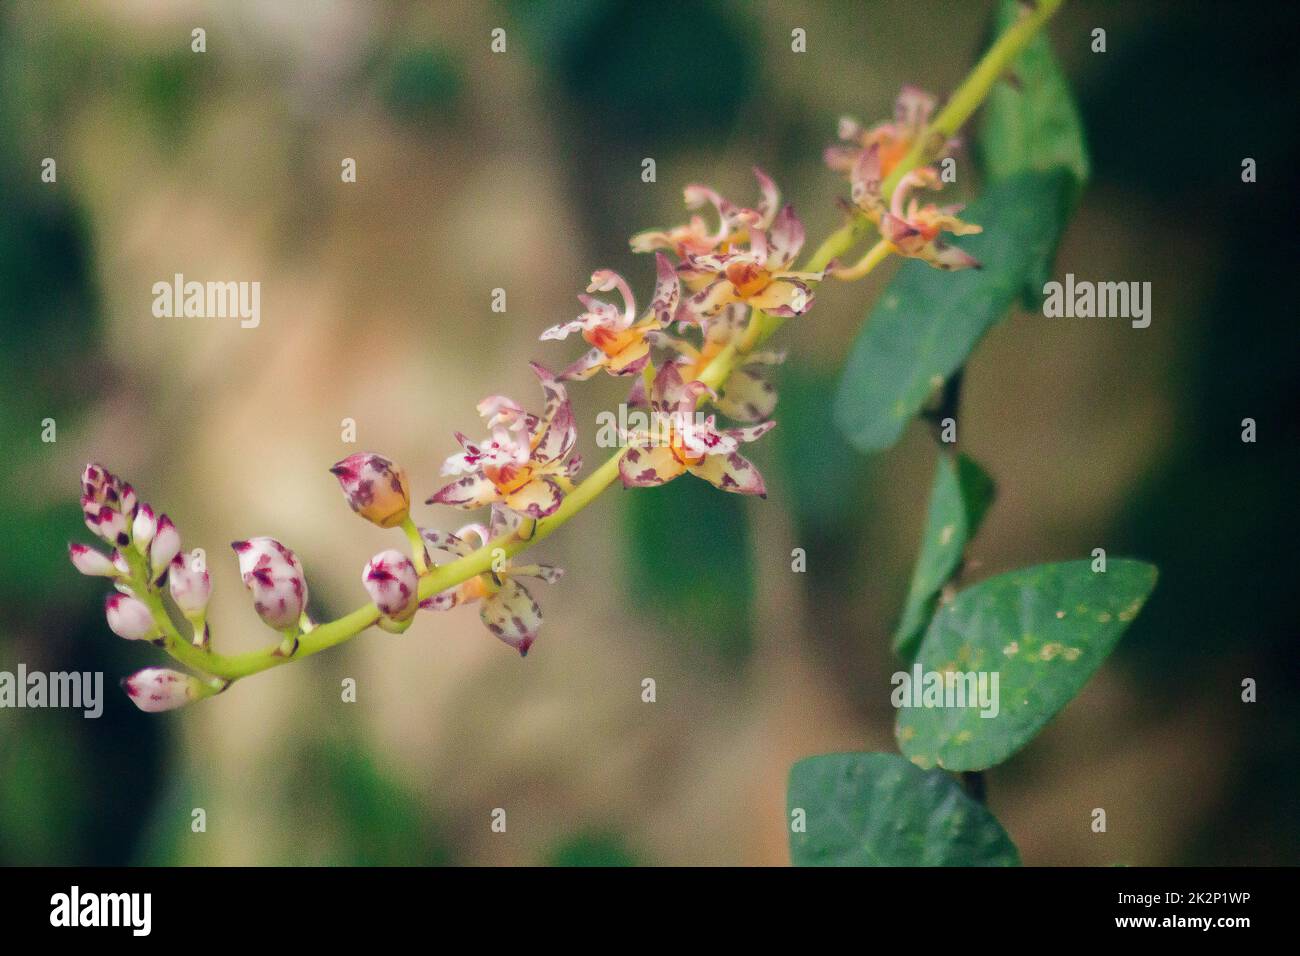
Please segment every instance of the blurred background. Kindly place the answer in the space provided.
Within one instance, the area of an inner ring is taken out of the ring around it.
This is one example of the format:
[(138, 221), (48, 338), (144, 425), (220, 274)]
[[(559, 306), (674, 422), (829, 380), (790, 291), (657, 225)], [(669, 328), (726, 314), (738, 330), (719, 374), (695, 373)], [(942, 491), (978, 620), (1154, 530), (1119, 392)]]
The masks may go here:
[[(105, 716), (55, 710), (0, 710), (0, 864), (786, 864), (785, 776), (796, 758), (836, 750), (893, 750), (889, 644), (922, 531), (934, 446), (920, 423), (889, 453), (860, 459), (833, 432), (828, 401), (848, 344), (893, 269), (860, 284), (826, 287), (809, 318), (786, 327), (778, 428), (755, 449), (770, 499), (745, 502), (689, 480), (633, 495), (614, 490), (534, 553), (569, 570), (562, 583), (534, 588), (547, 622), (527, 660), (491, 638), (472, 609), (422, 615), (403, 637), (371, 631), (339, 649), (246, 681), (206, 703), (162, 716), (138, 713), (114, 682), (160, 654), (115, 638), (102, 621), (103, 584), (74, 573), (65, 542), (87, 539), (76, 500), (82, 464), (102, 460), (212, 556), (214, 641), (225, 651), (249, 650), (273, 639), (253, 614), (226, 543), (260, 533), (283, 539), (305, 560), (318, 620), (364, 602), (358, 574), (370, 555), (401, 540), (351, 516), (327, 466), (355, 450), (375, 450), (404, 463), (423, 502), (458, 429), (478, 434), (474, 402), (493, 391), (537, 403), (527, 359), (562, 366), (580, 346), (536, 340), (542, 328), (569, 317), (593, 267), (615, 267), (648, 297), (653, 263), (626, 250), (631, 232), (681, 220), (681, 186), (699, 180), (750, 204), (754, 163), (772, 172), (817, 239), (837, 225), (844, 184), (819, 161), (841, 114), (882, 119), (903, 82), (945, 93), (960, 82), (986, 41), (992, 3), (571, 0), (565, 3), (103, 2), (0, 4), (0, 525), (0, 669), (105, 671)], [(986, 336), (965, 375), (962, 446), (996, 477), (1000, 495), (974, 544), (966, 581), (1099, 548), (1157, 562), (1161, 584), (1113, 658), (1034, 744), (989, 775), (989, 802), (1031, 865), (1300, 863), (1294, 610), (1297, 425), (1293, 171), (1297, 168), (1296, 5), (1069, 2), (1050, 29), (1087, 121), (1095, 174), (1058, 254), (1056, 275), (1153, 283), (1152, 327), (1016, 313)], [(261, 282), (261, 321), (154, 318), (152, 284), (186, 278)], [(574, 391), (584, 454), (595, 462), (596, 414), (623, 400), (623, 385), (604, 377)], [(463, 513), (419, 505), (420, 524), (458, 528)], [(790, 573), (793, 547), (807, 549), (809, 573)], [(1242, 678), (1258, 680), (1259, 703), (1240, 702)], [(1259, 183), (1240, 182), (1244, 156), (1258, 160)], [(1108, 833), (1090, 832), (1092, 807), (1107, 809)], [(1258, 443), (1241, 443), (1242, 418), (1258, 420)], [(1107, 29), (1107, 53), (1088, 49), (1095, 26)], [(793, 28), (807, 30), (808, 53), (791, 53)], [(57, 160), (57, 183), (40, 181), (43, 158)], [(495, 807), (507, 809), (507, 833), (489, 829)], [(340, 182), (343, 158), (356, 159), (357, 182)], [(507, 290), (507, 312), (490, 311), (492, 289)], [(356, 420), (357, 444), (341, 441), (343, 418)], [(208, 832), (191, 833), (191, 810), (202, 807)], [(57, 420), (57, 442), (40, 441), (44, 418)], [(206, 29), (206, 53), (191, 52), (193, 28)], [(490, 52), (495, 27), (506, 30), (507, 52)], [(357, 702), (340, 701), (346, 677), (357, 680)], [(657, 702), (641, 702), (645, 677), (656, 680)]]

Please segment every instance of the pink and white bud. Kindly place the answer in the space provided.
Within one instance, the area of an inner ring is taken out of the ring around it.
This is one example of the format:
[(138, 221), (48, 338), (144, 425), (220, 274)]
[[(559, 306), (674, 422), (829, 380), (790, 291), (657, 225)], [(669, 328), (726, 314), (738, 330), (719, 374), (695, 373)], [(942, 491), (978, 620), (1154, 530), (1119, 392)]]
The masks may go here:
[(123, 547), (130, 543), (127, 522), (121, 513), (106, 505), (101, 505), (97, 514), (94, 526), (90, 525), (90, 518), (87, 516), (87, 524), (95, 534), (107, 543), (116, 547)]
[(169, 587), (173, 600), (186, 618), (192, 621), (202, 620), (211, 594), (210, 575), (206, 569), (199, 570), (200, 564), (196, 559), (194, 552), (180, 552), (171, 561), (169, 572)]
[(146, 668), (122, 680), (122, 687), (135, 705), (142, 711), (149, 713), (161, 712), (175, 709), (203, 696), (203, 686), (197, 678), (167, 668)]
[(371, 453), (358, 453), (337, 462), (329, 471), (336, 476), (352, 510), (365, 519), (383, 528), (391, 528), (402, 524), (409, 516), (410, 495), (408, 481), (404, 470), (385, 457)]
[(241, 541), (232, 542), (232, 549), (236, 552), (239, 563), (241, 577), (247, 585), (250, 576), (256, 568), (275, 568), (283, 565), (299, 575), (303, 575), (303, 568), (293, 551), (273, 538), (263, 536)]
[(135, 492), (133, 488), (128, 482), (122, 485), (121, 494), (121, 498), (119, 504), (119, 509), (128, 520), (132, 520), (136, 513), (138, 506), (138, 500)]
[(268, 626), (278, 631), (283, 631), (297, 626), (307, 603), (307, 586), (301, 573), (294, 571), (287, 563), (279, 563), (273, 566), (255, 568), (244, 581), (254, 597), (254, 609)]
[(148, 640), (159, 636), (160, 632), (148, 608), (139, 600), (121, 593), (113, 593), (108, 596), (105, 603), (105, 611), (108, 624), (111, 630), (120, 637), (129, 640)]
[(77, 543), (69, 543), (69, 557), (76, 568), (82, 575), (114, 577), (118, 575), (119, 571), (114, 565), (113, 560), (101, 552), (86, 545)]
[(119, 549), (114, 549), (110, 557), (113, 564), (119, 574), (125, 577), (129, 577), (132, 572), (130, 566), (125, 557)]
[(146, 503), (139, 506), (134, 517), (132, 527), (132, 539), (135, 547), (140, 554), (147, 555), (157, 530), (158, 522), (152, 507)]
[(88, 463), (83, 470), (81, 479), (83, 495), (94, 498), (101, 493), (106, 481), (110, 476), (106, 469), (96, 463)]
[(419, 604), (418, 596), (419, 576), (411, 560), (400, 552), (390, 549), (375, 555), (365, 566), (362, 576), (362, 584), (386, 620), (399, 623), (407, 621), (415, 614)]
[(164, 513), (158, 518), (156, 532), (149, 548), (149, 560), (151, 571), (156, 581), (161, 576), (181, 548), (181, 540), (177, 530), (169, 517)]

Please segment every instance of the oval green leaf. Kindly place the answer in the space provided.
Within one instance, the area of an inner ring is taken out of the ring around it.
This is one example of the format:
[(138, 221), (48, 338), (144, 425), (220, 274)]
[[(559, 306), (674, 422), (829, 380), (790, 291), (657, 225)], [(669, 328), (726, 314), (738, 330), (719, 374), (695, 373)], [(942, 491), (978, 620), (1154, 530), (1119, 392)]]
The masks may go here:
[(1018, 851), (996, 819), (985, 807), (968, 797), (954, 778), (938, 770), (924, 771), (894, 753), (843, 753), (814, 756), (797, 762), (791, 771), (787, 798), (791, 823), (791, 856), (794, 866), (1012, 866), (1020, 864)]
[[(901, 706), (896, 721), (896, 738), (903, 753), (921, 767), (939, 766), (951, 770), (981, 770), (999, 764), (1028, 743), (1079, 691), (1103, 662), (1142, 607), (1156, 582), (1155, 566), (1135, 560), (1110, 559), (1105, 572), (1094, 572), (1090, 560), (1041, 565), (1006, 573), (967, 588), (935, 614), (924, 637), (907, 686), (895, 684), (895, 704), (925, 702), (924, 687), (936, 674), (953, 693), (933, 706)], [(969, 675), (983, 676), (984, 702)], [(914, 690), (919, 673), (922, 690)]]

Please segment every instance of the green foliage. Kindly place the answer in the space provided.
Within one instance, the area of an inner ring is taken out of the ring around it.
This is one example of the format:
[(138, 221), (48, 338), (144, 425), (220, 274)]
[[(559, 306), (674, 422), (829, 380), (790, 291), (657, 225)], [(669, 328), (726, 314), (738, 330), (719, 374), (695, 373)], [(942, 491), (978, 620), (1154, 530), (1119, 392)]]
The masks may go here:
[[(990, 179), (1002, 179), (1023, 171), (1048, 171), (1062, 166), (1073, 174), (1077, 190), (1087, 182), (1090, 174), (1090, 164), (1079, 110), (1067, 81), (1057, 62), (1046, 33), (1034, 36), (1012, 66), (1013, 82), (1003, 82), (994, 87), (986, 101), (984, 119), (978, 143), (982, 167)], [(1018, 18), (1019, 0), (1002, 0), (995, 16), (996, 33), (1000, 34)]]
[(1018, 851), (998, 822), (984, 807), (966, 795), (953, 777), (939, 771), (923, 771), (899, 755), (878, 753), (847, 753), (816, 756), (797, 762), (791, 770), (787, 805), (793, 825), (800, 809), (805, 813), (805, 833), (792, 825), (791, 855), (794, 865), (887, 866), (1012, 866), (1020, 864)]
[(382, 96), (386, 108), (396, 118), (411, 124), (427, 123), (435, 125), (455, 116), (464, 84), (463, 69), (449, 52), (438, 46), (421, 46), (403, 50), (382, 68)]
[(618, 834), (601, 830), (582, 831), (566, 838), (547, 856), (546, 865), (568, 867), (614, 867), (633, 866), (637, 864), (636, 858), (627, 848), (623, 840)]
[(660, 488), (641, 489), (624, 495), (626, 532), (622, 536), (631, 580), (627, 586), (644, 613), (657, 616), (675, 634), (682, 634), (692, 647), (701, 647), (724, 661), (737, 662), (748, 657), (752, 642), (750, 609), (754, 596), (750, 533), (741, 496), (722, 493), (705, 481), (685, 475)]
[(921, 549), (913, 574), (901, 621), (894, 635), (893, 648), (900, 657), (910, 662), (933, 612), (941, 589), (959, 566), (967, 542), (974, 536), (994, 495), (994, 484), (991, 478), (976, 462), (964, 455), (958, 455), (955, 460), (942, 452), (938, 457)]
[(1090, 560), (1041, 565), (1006, 573), (963, 590), (934, 616), (922, 642), (916, 662), (924, 672), (981, 671), (998, 674), (1000, 707), (995, 717), (982, 717), (979, 706), (900, 708), (895, 733), (903, 753), (921, 766), (940, 766), (950, 770), (980, 770), (999, 764), (1029, 742), (1079, 691), (1112, 650), (1149, 595), (1158, 577), (1155, 566), (1134, 560), (1111, 559), (1105, 572), (1094, 572)]
[(906, 262), (878, 301), (851, 350), (835, 401), (834, 418), (840, 429), (860, 452), (875, 452), (891, 446), (937, 387), (962, 365), (988, 328), (1001, 319), (1053, 252), (1066, 217), (1064, 191), (1070, 173), (1060, 169), (1050, 172), (1023, 172), (992, 184), (963, 217), (984, 227), (982, 234), (965, 238), (961, 245), (983, 263), (983, 269), (947, 273), (916, 260)]

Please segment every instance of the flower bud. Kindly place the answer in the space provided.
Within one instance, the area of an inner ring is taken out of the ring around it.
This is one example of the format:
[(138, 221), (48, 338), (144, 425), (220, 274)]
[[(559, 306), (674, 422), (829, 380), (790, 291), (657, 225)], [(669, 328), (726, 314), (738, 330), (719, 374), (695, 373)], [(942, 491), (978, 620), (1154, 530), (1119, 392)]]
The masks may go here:
[(164, 513), (158, 518), (156, 532), (149, 548), (149, 561), (154, 580), (159, 580), (181, 548), (181, 540), (177, 530), (169, 517)]
[(121, 593), (113, 593), (108, 596), (105, 603), (105, 610), (108, 624), (111, 630), (120, 637), (130, 640), (152, 639), (159, 636), (159, 630), (148, 608), (139, 600)]
[(207, 570), (196, 570), (194, 552), (180, 552), (171, 561), (169, 572), (169, 585), (172, 598), (185, 617), (191, 621), (202, 620), (211, 594), (210, 576)]
[(88, 463), (83, 470), (81, 479), (82, 483), (83, 495), (102, 503), (102, 492), (106, 482), (111, 476), (102, 466), (94, 463)]
[(130, 541), (127, 522), (123, 515), (108, 505), (101, 505), (94, 519), (94, 525), (90, 524), (91, 518), (87, 515), (87, 524), (96, 535), (109, 544), (118, 547), (126, 546)]
[(122, 577), (128, 577), (132, 574), (130, 565), (120, 550), (114, 549), (110, 557), (113, 565)]
[(202, 683), (196, 678), (167, 668), (146, 668), (122, 680), (122, 687), (135, 705), (142, 711), (152, 713), (173, 710), (202, 696)]
[(158, 523), (152, 507), (146, 503), (139, 506), (134, 518), (132, 526), (132, 539), (135, 547), (141, 555), (147, 555), (152, 541), (156, 533)]
[(305, 608), (307, 599), (307, 588), (303, 576), (285, 563), (279, 563), (274, 566), (255, 568), (244, 581), (254, 597), (254, 609), (268, 626), (278, 631), (296, 627)]
[(362, 453), (350, 456), (335, 464), (330, 470), (337, 478), (352, 510), (367, 520), (383, 528), (390, 528), (400, 525), (408, 518), (410, 501), (409, 486), (404, 470), (385, 457), (376, 454)]
[(376, 555), (365, 566), (362, 576), (363, 585), (383, 616), (381, 627), (388, 623), (401, 623), (411, 620), (418, 607), (418, 594), (419, 576), (411, 560), (396, 550), (389, 549)]
[(273, 538), (263, 536), (241, 541), (232, 542), (232, 549), (236, 552), (239, 563), (241, 577), (247, 584), (252, 573), (256, 568), (273, 567), (283, 564), (301, 576), (303, 568), (293, 551)]
[(118, 575), (119, 571), (114, 565), (113, 560), (101, 552), (83, 544), (75, 543), (69, 543), (69, 557), (76, 568), (82, 575), (114, 577)]
[(128, 521), (132, 520), (136, 514), (138, 506), (138, 500), (133, 488), (128, 482), (122, 485), (121, 494), (121, 498), (119, 504), (119, 509)]

